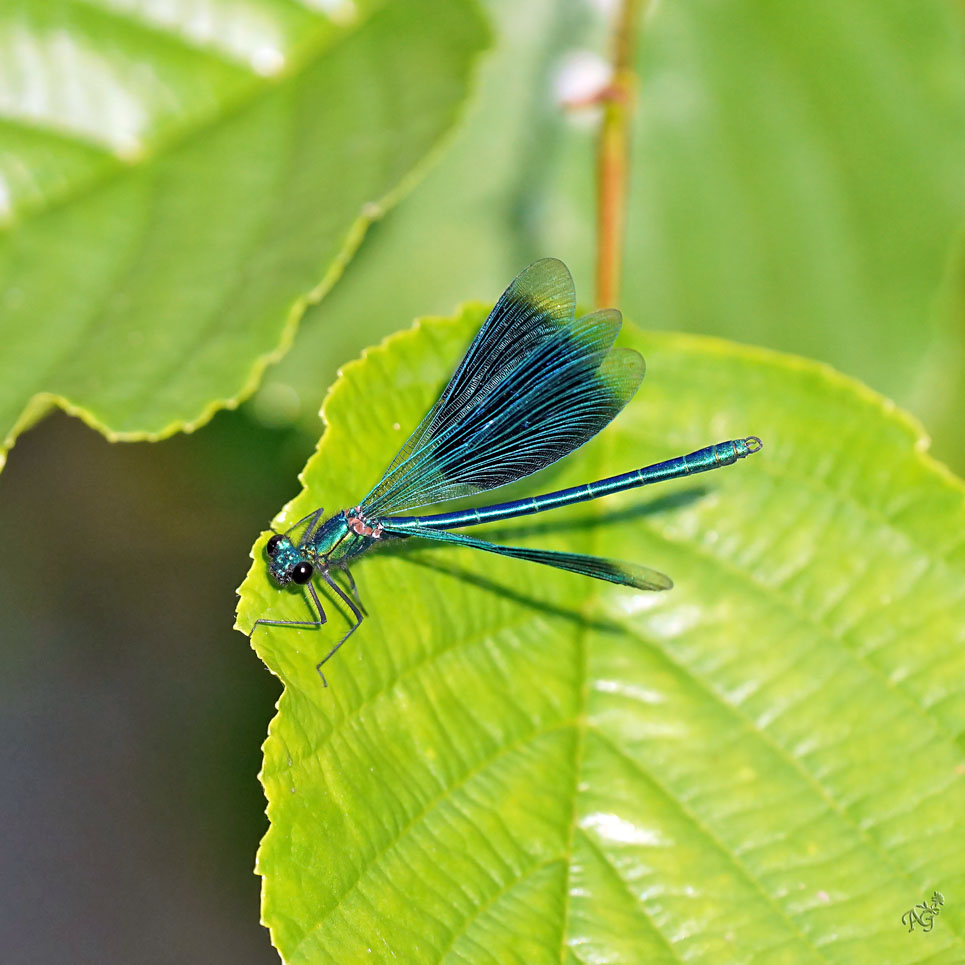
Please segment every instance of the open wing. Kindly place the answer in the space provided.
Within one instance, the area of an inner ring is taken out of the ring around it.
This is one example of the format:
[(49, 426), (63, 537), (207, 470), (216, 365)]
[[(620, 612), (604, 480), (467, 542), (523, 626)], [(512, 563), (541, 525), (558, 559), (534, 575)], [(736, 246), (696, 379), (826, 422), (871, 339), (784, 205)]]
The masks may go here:
[(378, 484), (361, 503), (367, 515), (375, 519), (502, 486), (544, 468), (581, 446), (611, 421), (633, 395), (644, 375), (644, 360), (635, 351), (611, 349), (621, 324), (619, 311), (599, 311), (576, 320), (572, 280), (566, 267), (556, 259), (543, 259), (521, 273), (501, 297), (435, 405), (397, 455)]

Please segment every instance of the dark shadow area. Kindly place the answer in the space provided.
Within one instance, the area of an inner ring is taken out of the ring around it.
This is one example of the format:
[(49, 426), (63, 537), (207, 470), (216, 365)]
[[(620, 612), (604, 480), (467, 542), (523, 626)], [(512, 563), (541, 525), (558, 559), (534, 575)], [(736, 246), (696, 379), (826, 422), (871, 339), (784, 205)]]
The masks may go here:
[(260, 782), (261, 746), (280, 688), (233, 626), (236, 587), (248, 569), (251, 540), (297, 487), (295, 475), (305, 456), (305, 442), (250, 424), (241, 413), (222, 413), (198, 435), (180, 436), (159, 445), (111, 445), (79, 421), (56, 413), (20, 438), (0, 479), (0, 608), (3, 618), (0, 688), (0, 824), (4, 828), (0, 888), (0, 946), (4, 963), (230, 962), (234, 965), (266, 965), (279, 961), (259, 920), (259, 880), (253, 873), (255, 851), (267, 825)]
[[(514, 590), (504, 583), (486, 578), (457, 566), (443, 565), (431, 560), (418, 558), (416, 554), (407, 554), (407, 562), (431, 571), (450, 575), (473, 586), (531, 608), (535, 611), (601, 632), (614, 633), (623, 632), (624, 628), (616, 622), (587, 617), (577, 609), (558, 606), (538, 600)], [(441, 544), (436, 543), (432, 544), (422, 541), (422, 549), (438, 548)]]

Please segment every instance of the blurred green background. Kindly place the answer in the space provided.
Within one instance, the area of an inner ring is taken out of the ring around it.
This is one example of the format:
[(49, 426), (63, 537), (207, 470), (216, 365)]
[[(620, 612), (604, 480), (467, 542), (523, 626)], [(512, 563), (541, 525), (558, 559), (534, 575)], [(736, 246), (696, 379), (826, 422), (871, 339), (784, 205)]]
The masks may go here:
[[(258, 751), (279, 689), (230, 624), (252, 540), (297, 488), (296, 476), (321, 432), (317, 408), (340, 363), (421, 314), (449, 312), (464, 299), (494, 299), (519, 268), (548, 253), (570, 263), (581, 299), (592, 302), (594, 110), (561, 108), (560, 100), (592, 80), (606, 51), (607, 3), (487, 0), (494, 46), (482, 61), (464, 117), (411, 193), (374, 225), (330, 294), (306, 313), (291, 350), (238, 412), (220, 412), (200, 431), (159, 444), (112, 445), (77, 420), (57, 413), (22, 436), (0, 478), (0, 587), (5, 661), (0, 719), (4, 877), (0, 902), (0, 946), (14, 963), (70, 961), (267, 962), (277, 960), (260, 925), (252, 855), (265, 828)], [(759, 0), (661, 0), (650, 5), (643, 27), (623, 310), (642, 326), (709, 333), (807, 354), (859, 377), (920, 416), (935, 438), (935, 453), (959, 471), (965, 468), (963, 252), (958, 240), (965, 209), (965, 83), (961, 53), (963, 8), (952, 0), (817, 0), (807, 5)], [(9, 111), (29, 62), (0, 56), (0, 138), (22, 136)], [(0, 19), (6, 50), (16, 52), (16, 3)], [(9, 268), (0, 283), (8, 295), (17, 280)], [(188, 71), (188, 91), (209, 81)]]

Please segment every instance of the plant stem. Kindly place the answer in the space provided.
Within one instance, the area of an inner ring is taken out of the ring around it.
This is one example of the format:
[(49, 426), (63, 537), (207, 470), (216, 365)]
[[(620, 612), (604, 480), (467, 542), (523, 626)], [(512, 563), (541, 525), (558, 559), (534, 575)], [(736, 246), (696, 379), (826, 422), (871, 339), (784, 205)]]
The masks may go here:
[(610, 85), (601, 97), (603, 104), (603, 115), (597, 148), (597, 180), (598, 184), (596, 294), (597, 307), (612, 307), (618, 303), (622, 268), (629, 168), (630, 130), (635, 82), (634, 61), (637, 17), (642, 0), (622, 0), (615, 19), (611, 53), (613, 73)]

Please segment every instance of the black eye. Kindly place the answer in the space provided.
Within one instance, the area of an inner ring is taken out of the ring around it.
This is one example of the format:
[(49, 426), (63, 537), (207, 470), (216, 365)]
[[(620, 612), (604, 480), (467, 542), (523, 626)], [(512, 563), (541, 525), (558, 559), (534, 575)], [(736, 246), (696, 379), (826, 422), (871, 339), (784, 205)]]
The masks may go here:
[(308, 562), (302, 561), (295, 566), (291, 572), (291, 579), (297, 584), (306, 584), (311, 578), (313, 571), (312, 565)]
[(269, 556), (273, 556), (277, 551), (280, 544), (283, 538), (282, 536), (276, 534), (270, 538), (266, 545), (266, 551)]

